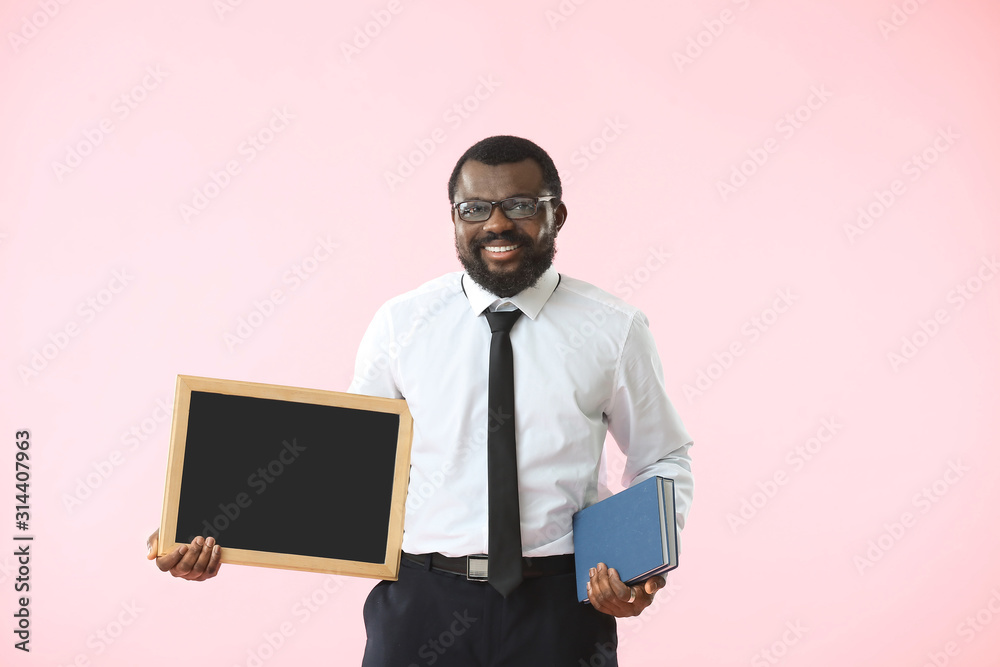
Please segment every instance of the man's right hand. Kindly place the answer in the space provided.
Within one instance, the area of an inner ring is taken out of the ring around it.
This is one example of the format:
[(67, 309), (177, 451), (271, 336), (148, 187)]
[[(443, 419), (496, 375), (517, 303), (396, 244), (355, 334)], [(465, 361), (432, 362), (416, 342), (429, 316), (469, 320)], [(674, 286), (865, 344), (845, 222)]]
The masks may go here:
[(147, 540), (147, 558), (151, 560), (155, 559), (157, 567), (162, 571), (169, 572), (172, 576), (194, 581), (203, 581), (217, 575), (221, 565), (221, 549), (215, 542), (213, 537), (204, 538), (199, 536), (189, 545), (177, 545), (174, 550), (163, 556), (157, 557), (158, 545), (158, 528)]

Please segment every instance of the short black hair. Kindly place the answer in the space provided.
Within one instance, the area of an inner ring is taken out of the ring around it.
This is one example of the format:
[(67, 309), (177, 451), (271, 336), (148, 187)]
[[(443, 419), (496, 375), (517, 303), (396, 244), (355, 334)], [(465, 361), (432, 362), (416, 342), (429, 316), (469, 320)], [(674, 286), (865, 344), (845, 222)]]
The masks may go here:
[(448, 189), (449, 201), (453, 201), (459, 175), (464, 164), (469, 160), (478, 161), (490, 166), (519, 162), (525, 159), (532, 159), (541, 167), (544, 186), (556, 197), (561, 198), (562, 191), (560, 177), (552, 159), (541, 147), (527, 139), (508, 135), (498, 135), (489, 137), (478, 142), (471, 147), (461, 156), (456, 164), (449, 180)]

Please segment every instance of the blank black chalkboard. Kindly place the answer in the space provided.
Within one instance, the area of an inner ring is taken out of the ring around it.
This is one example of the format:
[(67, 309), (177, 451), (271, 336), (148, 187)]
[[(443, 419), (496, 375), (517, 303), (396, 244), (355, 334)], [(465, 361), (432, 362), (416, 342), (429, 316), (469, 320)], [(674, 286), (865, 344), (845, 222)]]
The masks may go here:
[(162, 531), (161, 552), (168, 553), (176, 543), (189, 543), (197, 536), (213, 536), (222, 548), (222, 561), (395, 579), (398, 569), (412, 422), (404, 401), (282, 386), (178, 376)]

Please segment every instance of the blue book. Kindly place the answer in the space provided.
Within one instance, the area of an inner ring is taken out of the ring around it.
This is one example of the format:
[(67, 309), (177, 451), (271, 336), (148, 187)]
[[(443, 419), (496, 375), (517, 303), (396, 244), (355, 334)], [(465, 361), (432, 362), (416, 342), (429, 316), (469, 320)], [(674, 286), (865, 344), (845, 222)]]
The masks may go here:
[(652, 576), (669, 571), (678, 566), (676, 521), (673, 480), (655, 476), (576, 513), (573, 518), (574, 543), (578, 600), (589, 603), (586, 587), (590, 579), (588, 570), (601, 562), (617, 570), (623, 582), (630, 585), (644, 581)]

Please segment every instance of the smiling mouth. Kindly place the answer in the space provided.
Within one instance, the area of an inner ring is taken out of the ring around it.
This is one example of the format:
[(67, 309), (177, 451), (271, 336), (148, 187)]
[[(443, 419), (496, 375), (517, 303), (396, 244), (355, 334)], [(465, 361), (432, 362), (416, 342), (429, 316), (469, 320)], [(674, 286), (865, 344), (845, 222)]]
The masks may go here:
[(494, 246), (482, 246), (484, 250), (485, 250), (491, 253), (502, 253), (511, 251), (516, 249), (520, 247), (520, 245), (516, 245)]

